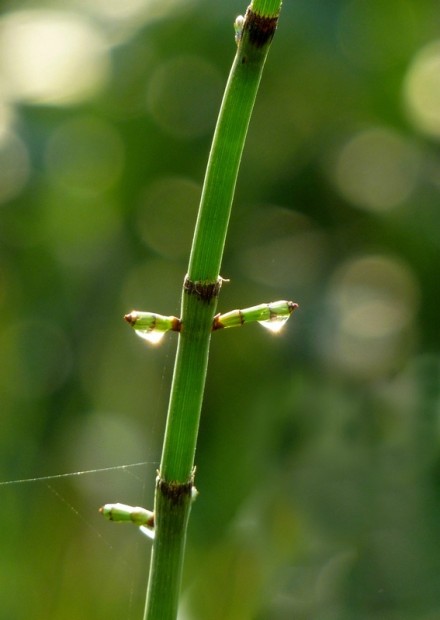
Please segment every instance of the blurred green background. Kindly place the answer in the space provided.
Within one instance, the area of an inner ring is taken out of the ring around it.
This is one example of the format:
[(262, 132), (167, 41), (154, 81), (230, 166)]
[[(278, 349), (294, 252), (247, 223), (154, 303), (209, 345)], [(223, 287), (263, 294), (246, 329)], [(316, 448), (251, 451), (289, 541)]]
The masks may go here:
[[(222, 287), (220, 311), (286, 298), (301, 304), (281, 335), (273, 337), (255, 325), (214, 335), (196, 462), (199, 497), (192, 510), (180, 620), (434, 620), (440, 618), (440, 371), (438, 313), (440, 257), (440, 7), (434, 0), (285, 0), (279, 27), (268, 60), (243, 159), (222, 273), (232, 281)], [(4, 1), (0, 26), (0, 620), (141, 619), (151, 544), (133, 527), (106, 523), (96, 511), (102, 503), (118, 501), (151, 508), (176, 342), (173, 334), (157, 349), (136, 338), (121, 317), (133, 308), (177, 315), (203, 174), (216, 115), (235, 49), (232, 23), (247, 7), (235, 1), (131, 0)], [(10, 481), (138, 463), (144, 465), (22, 484)]]

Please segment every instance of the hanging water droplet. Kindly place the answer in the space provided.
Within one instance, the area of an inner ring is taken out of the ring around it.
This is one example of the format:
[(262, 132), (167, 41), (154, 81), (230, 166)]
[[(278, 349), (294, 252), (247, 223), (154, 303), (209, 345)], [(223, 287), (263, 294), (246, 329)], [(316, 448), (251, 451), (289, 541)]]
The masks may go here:
[(152, 528), (145, 526), (140, 526), (139, 528), (142, 533), (146, 536), (152, 540), (154, 540), (155, 536), (155, 532), (154, 528)]
[(148, 330), (135, 330), (136, 335), (154, 345), (158, 345), (163, 338), (166, 332), (162, 331)]
[(262, 321), (258, 321), (258, 323), (268, 330), (275, 334), (280, 332), (289, 318), (290, 314), (286, 316), (273, 316), (272, 318)]

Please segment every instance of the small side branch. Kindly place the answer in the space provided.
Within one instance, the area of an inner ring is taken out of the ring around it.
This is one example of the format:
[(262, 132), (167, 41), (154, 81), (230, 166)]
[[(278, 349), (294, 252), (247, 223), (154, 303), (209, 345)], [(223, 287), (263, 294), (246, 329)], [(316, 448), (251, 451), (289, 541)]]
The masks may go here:
[(213, 331), (226, 328), (241, 326), (247, 323), (257, 322), (277, 333), (282, 328), (294, 310), (298, 308), (298, 304), (291, 301), (280, 300), (275, 302), (265, 303), (248, 308), (234, 310), (224, 314), (218, 314), (214, 317), (213, 326)]

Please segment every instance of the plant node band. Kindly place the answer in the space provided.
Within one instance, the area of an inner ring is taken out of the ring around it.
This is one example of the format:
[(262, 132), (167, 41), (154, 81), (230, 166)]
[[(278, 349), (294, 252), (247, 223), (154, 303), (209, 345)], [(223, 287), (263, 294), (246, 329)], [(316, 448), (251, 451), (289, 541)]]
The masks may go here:
[(187, 498), (193, 498), (196, 492), (194, 485), (194, 472), (193, 472), (189, 481), (182, 483), (175, 481), (170, 482), (161, 477), (160, 472), (158, 474), (156, 481), (156, 490), (159, 492), (175, 506), (180, 506)]
[(278, 16), (265, 17), (256, 13), (249, 7), (246, 13), (244, 23), (243, 30), (248, 32), (249, 36), (249, 42), (256, 47), (259, 48), (269, 44), (274, 36), (278, 20)]
[(220, 276), (215, 282), (209, 281), (191, 281), (187, 274), (184, 281), (184, 292), (189, 295), (196, 295), (202, 301), (208, 303), (214, 298), (218, 296), (222, 285), (223, 280)]

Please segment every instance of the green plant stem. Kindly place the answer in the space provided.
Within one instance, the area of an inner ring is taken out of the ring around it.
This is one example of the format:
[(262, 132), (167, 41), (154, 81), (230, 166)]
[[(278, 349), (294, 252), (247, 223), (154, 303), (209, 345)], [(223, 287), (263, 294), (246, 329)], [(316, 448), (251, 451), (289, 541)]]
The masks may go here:
[(161, 464), (157, 480), (155, 499), (155, 531), (144, 620), (176, 620), (187, 526), (193, 491), (194, 459), (207, 367), (212, 325), (221, 283), (219, 274), (236, 181), (248, 126), (265, 61), (275, 29), (281, 4), (280, 0), (255, 0), (246, 13), (243, 29), (224, 95), (211, 149), (204, 183), (187, 275), (183, 287), (181, 309), (181, 328), (174, 369)]

